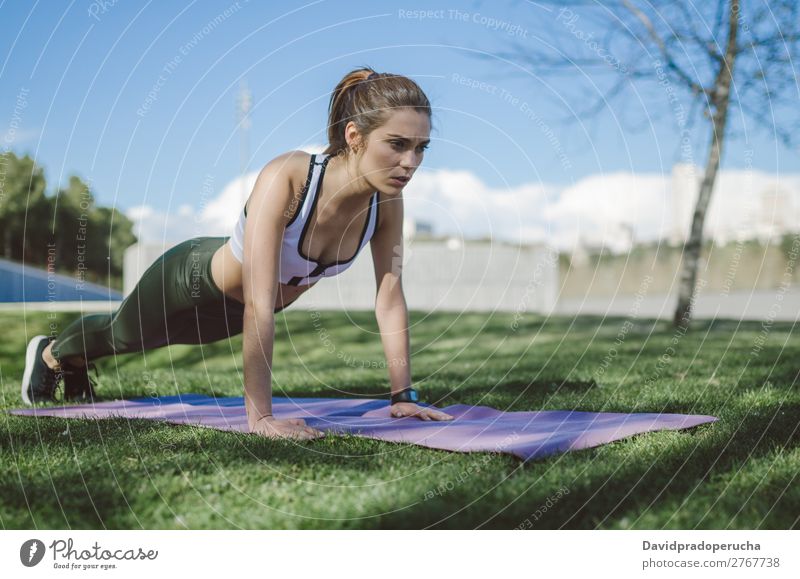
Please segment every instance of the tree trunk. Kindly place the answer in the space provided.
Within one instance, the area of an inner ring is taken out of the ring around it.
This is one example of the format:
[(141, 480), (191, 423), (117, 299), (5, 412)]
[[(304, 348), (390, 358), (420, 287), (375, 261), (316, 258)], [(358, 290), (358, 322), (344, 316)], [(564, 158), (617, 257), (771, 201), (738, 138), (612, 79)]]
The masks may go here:
[(686, 329), (691, 319), (697, 276), (698, 263), (702, 248), (704, 224), (719, 166), (723, 147), (733, 70), (736, 56), (736, 40), (738, 24), (739, 0), (731, 0), (729, 17), (729, 34), (725, 59), (716, 78), (712, 101), (714, 109), (711, 140), (708, 158), (693, 216), (690, 232), (684, 247), (678, 301), (673, 320), (674, 326)]

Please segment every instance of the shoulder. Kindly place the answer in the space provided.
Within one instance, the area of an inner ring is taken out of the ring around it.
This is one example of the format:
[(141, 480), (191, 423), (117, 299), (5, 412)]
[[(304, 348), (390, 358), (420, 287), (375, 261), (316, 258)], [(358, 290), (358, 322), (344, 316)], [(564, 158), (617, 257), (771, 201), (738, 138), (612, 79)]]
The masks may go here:
[(293, 189), (299, 184), (301, 187), (305, 180), (312, 155), (304, 151), (298, 150), (292, 150), (279, 155), (273, 159), (265, 166), (263, 170), (278, 172), (290, 180)]
[(311, 155), (303, 151), (292, 150), (275, 157), (262, 167), (257, 177), (255, 186), (248, 202), (248, 213), (254, 197), (267, 194), (277, 200), (279, 204), (289, 207), (295, 194), (303, 185), (308, 167), (310, 163)]

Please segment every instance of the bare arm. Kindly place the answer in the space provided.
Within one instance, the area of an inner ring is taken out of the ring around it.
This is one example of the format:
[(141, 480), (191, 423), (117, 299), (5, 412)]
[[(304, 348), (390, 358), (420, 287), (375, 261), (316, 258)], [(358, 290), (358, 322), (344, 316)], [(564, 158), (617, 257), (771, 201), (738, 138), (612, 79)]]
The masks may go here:
[(376, 291), (375, 314), (379, 326), (393, 394), (411, 386), (410, 358), (409, 353), (408, 311), (402, 286), (402, 270), (403, 248), (402, 230), (403, 212), (402, 197), (382, 201), (379, 208), (380, 222), (370, 242), (376, 278)]
[[(371, 247), (376, 279), (376, 297), (375, 312), (387, 361), (392, 394), (412, 386), (410, 364), (410, 343), (408, 327), (408, 310), (402, 286), (403, 246), (402, 230), (403, 218), (403, 201), (401, 195), (380, 204), (380, 222), (371, 242)], [(391, 405), (391, 414), (396, 417), (415, 416), (423, 420), (451, 420), (452, 416), (436, 410), (407, 402), (399, 402)]]
[(243, 342), (244, 394), (249, 430), (270, 436), (289, 436), (293, 434), (305, 439), (323, 433), (306, 427), (303, 420), (277, 421), (272, 416), (272, 394), (271, 387), (274, 338), (274, 309), (278, 292), (280, 256), (283, 233), (290, 216), (288, 212), (293, 192), (290, 178), (292, 162), (296, 162), (295, 153), (288, 153), (278, 157), (265, 166), (259, 175), (249, 200), (245, 227), (243, 255), (243, 289), (244, 303)]

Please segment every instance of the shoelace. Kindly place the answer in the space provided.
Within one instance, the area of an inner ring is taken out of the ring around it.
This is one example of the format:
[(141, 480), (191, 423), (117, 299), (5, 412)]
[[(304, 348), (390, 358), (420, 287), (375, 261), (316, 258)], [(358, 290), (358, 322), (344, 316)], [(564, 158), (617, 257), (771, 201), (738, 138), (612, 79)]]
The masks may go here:
[[(93, 400), (95, 396), (95, 392), (94, 387), (99, 379), (99, 374), (95, 363), (90, 362), (86, 364), (87, 381), (87, 385), (83, 392), (80, 393), (86, 398)], [(51, 375), (56, 383), (53, 389), (53, 399), (63, 403), (67, 402), (65, 380), (58, 380), (58, 373)], [(59, 390), (59, 386), (61, 386), (60, 398), (57, 398), (55, 394)], [(89, 373), (90, 370), (94, 370), (95, 374), (94, 380)]]
[[(47, 395), (51, 400), (55, 400), (55, 394), (61, 381), (62, 381), (58, 372), (50, 370), (43, 373), (42, 382), (46, 389)], [(34, 398), (37, 396), (34, 392)]]

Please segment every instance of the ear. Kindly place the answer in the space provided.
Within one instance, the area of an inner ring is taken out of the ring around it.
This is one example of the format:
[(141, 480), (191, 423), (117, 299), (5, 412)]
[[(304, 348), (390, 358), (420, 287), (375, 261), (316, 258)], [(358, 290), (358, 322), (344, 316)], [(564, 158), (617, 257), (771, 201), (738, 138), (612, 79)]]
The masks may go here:
[(348, 146), (351, 150), (357, 151), (365, 146), (366, 142), (362, 137), (358, 129), (353, 121), (349, 121), (345, 128), (345, 139)]

